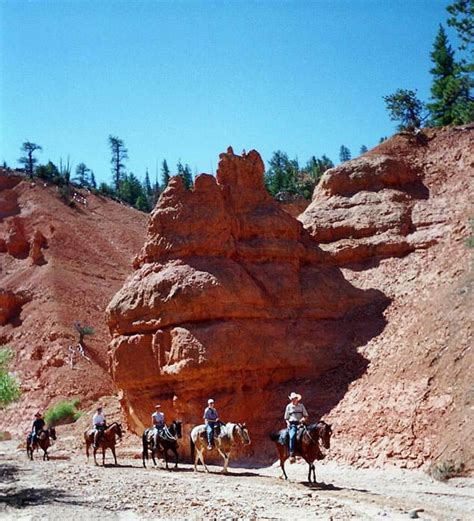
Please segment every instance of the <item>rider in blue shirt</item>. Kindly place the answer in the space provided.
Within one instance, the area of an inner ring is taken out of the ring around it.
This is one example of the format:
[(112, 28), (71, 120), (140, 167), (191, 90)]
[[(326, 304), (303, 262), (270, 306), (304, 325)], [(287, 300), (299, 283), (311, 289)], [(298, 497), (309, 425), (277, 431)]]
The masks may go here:
[(203, 418), (204, 418), (206, 426), (207, 437), (208, 441), (208, 450), (211, 450), (213, 448), (214, 434), (214, 428), (220, 424), (219, 419), (218, 413), (214, 406), (214, 400), (209, 398), (208, 403), (208, 407), (205, 409)]

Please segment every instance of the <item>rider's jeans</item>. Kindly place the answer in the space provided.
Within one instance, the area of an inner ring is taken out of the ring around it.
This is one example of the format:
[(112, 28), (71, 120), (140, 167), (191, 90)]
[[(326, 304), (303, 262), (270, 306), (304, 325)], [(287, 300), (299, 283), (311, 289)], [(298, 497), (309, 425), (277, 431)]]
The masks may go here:
[(298, 424), (290, 424), (289, 431), (289, 447), (290, 455), (293, 455), (295, 451), (296, 439), (297, 432), (298, 428)]
[(216, 422), (208, 422), (206, 426), (207, 437), (208, 441), (208, 445), (212, 445), (213, 444), (214, 432), (214, 426)]

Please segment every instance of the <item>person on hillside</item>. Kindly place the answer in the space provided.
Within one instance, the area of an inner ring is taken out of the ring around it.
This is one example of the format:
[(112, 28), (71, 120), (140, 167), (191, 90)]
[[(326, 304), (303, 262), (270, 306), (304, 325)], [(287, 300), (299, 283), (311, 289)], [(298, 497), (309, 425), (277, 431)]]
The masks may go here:
[(45, 422), (40, 412), (37, 412), (34, 417), (36, 418), (33, 422), (32, 429), (30, 436), (31, 443), (37, 443), (39, 434), (43, 431), (45, 426)]
[(295, 450), (297, 434), (299, 427), (305, 424), (308, 418), (308, 414), (306, 408), (301, 402), (301, 396), (293, 391), (289, 396), (290, 402), (286, 407), (284, 417), (288, 428), (289, 436), (289, 441), (290, 463), (295, 463)]
[(103, 411), (102, 407), (98, 407), (94, 415), (92, 420), (94, 433), (94, 439), (93, 448), (97, 449), (100, 440), (106, 428), (106, 420)]
[(155, 407), (155, 411), (152, 415), (152, 421), (156, 443), (158, 449), (163, 450), (163, 448), (160, 443), (160, 434), (163, 430), (165, 426), (165, 414), (160, 410), (162, 405), (158, 404)]
[(208, 443), (207, 449), (209, 450), (213, 449), (214, 437), (214, 432), (219, 430), (220, 424), (219, 416), (217, 411), (215, 408), (215, 403), (213, 399), (208, 399), (208, 407), (205, 409), (203, 417), (205, 421)]

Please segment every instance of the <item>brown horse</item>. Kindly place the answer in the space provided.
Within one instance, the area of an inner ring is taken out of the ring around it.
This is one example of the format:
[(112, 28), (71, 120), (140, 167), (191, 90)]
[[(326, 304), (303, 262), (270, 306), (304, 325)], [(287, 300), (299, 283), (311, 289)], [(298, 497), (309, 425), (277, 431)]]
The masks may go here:
[(56, 440), (56, 432), (53, 426), (51, 428), (43, 430), (38, 434), (36, 439), (34, 442), (31, 433), (27, 438), (27, 442), (26, 449), (28, 457), (33, 461), (33, 456), (34, 450), (42, 449), (44, 453), (43, 456), (43, 461), (49, 460), (48, 449), (51, 445), (51, 439)]
[[(118, 465), (115, 451), (116, 435), (120, 441), (122, 437), (122, 426), (117, 422), (115, 422), (105, 429), (99, 439), (98, 446), (93, 448), (94, 461), (97, 466), (96, 453), (98, 449), (102, 450), (102, 462), (105, 466), (105, 452), (107, 448), (111, 450), (116, 465)], [(86, 451), (87, 457), (89, 460), (89, 448), (94, 442), (94, 430), (87, 429), (84, 433), (84, 438), (86, 446)]]
[[(302, 457), (309, 464), (308, 482), (311, 483), (313, 478), (313, 483), (316, 483), (316, 479), (314, 461), (324, 459), (324, 456), (319, 445), (320, 440), (325, 449), (330, 449), (330, 440), (332, 432), (331, 426), (323, 421), (317, 423), (305, 426), (300, 439), (296, 445), (296, 454)], [(289, 449), (287, 443), (282, 444), (280, 440), (285, 439), (286, 429), (276, 433), (271, 434), (270, 437), (275, 443), (279, 456), (280, 463), (285, 479), (288, 479), (284, 465), (289, 456)]]

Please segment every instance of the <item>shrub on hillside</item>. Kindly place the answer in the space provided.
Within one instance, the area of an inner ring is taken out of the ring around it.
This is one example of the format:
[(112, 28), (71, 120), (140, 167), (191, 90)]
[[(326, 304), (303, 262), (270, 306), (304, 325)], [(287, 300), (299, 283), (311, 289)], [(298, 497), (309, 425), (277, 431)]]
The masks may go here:
[(20, 387), (18, 382), (8, 371), (8, 367), (13, 358), (13, 353), (11, 349), (6, 346), (1, 348), (0, 349), (0, 409), (19, 399), (20, 395)]
[(71, 423), (75, 422), (82, 415), (82, 413), (76, 409), (80, 402), (78, 399), (76, 399), (69, 401), (65, 400), (58, 403), (46, 411), (45, 416), (45, 421), (49, 426), (53, 426)]
[(459, 462), (455, 462), (451, 460), (446, 461), (440, 461), (431, 463), (427, 470), (428, 475), (429, 475), (434, 479), (440, 481), (446, 481), (451, 478), (463, 475), (464, 469), (464, 464)]

